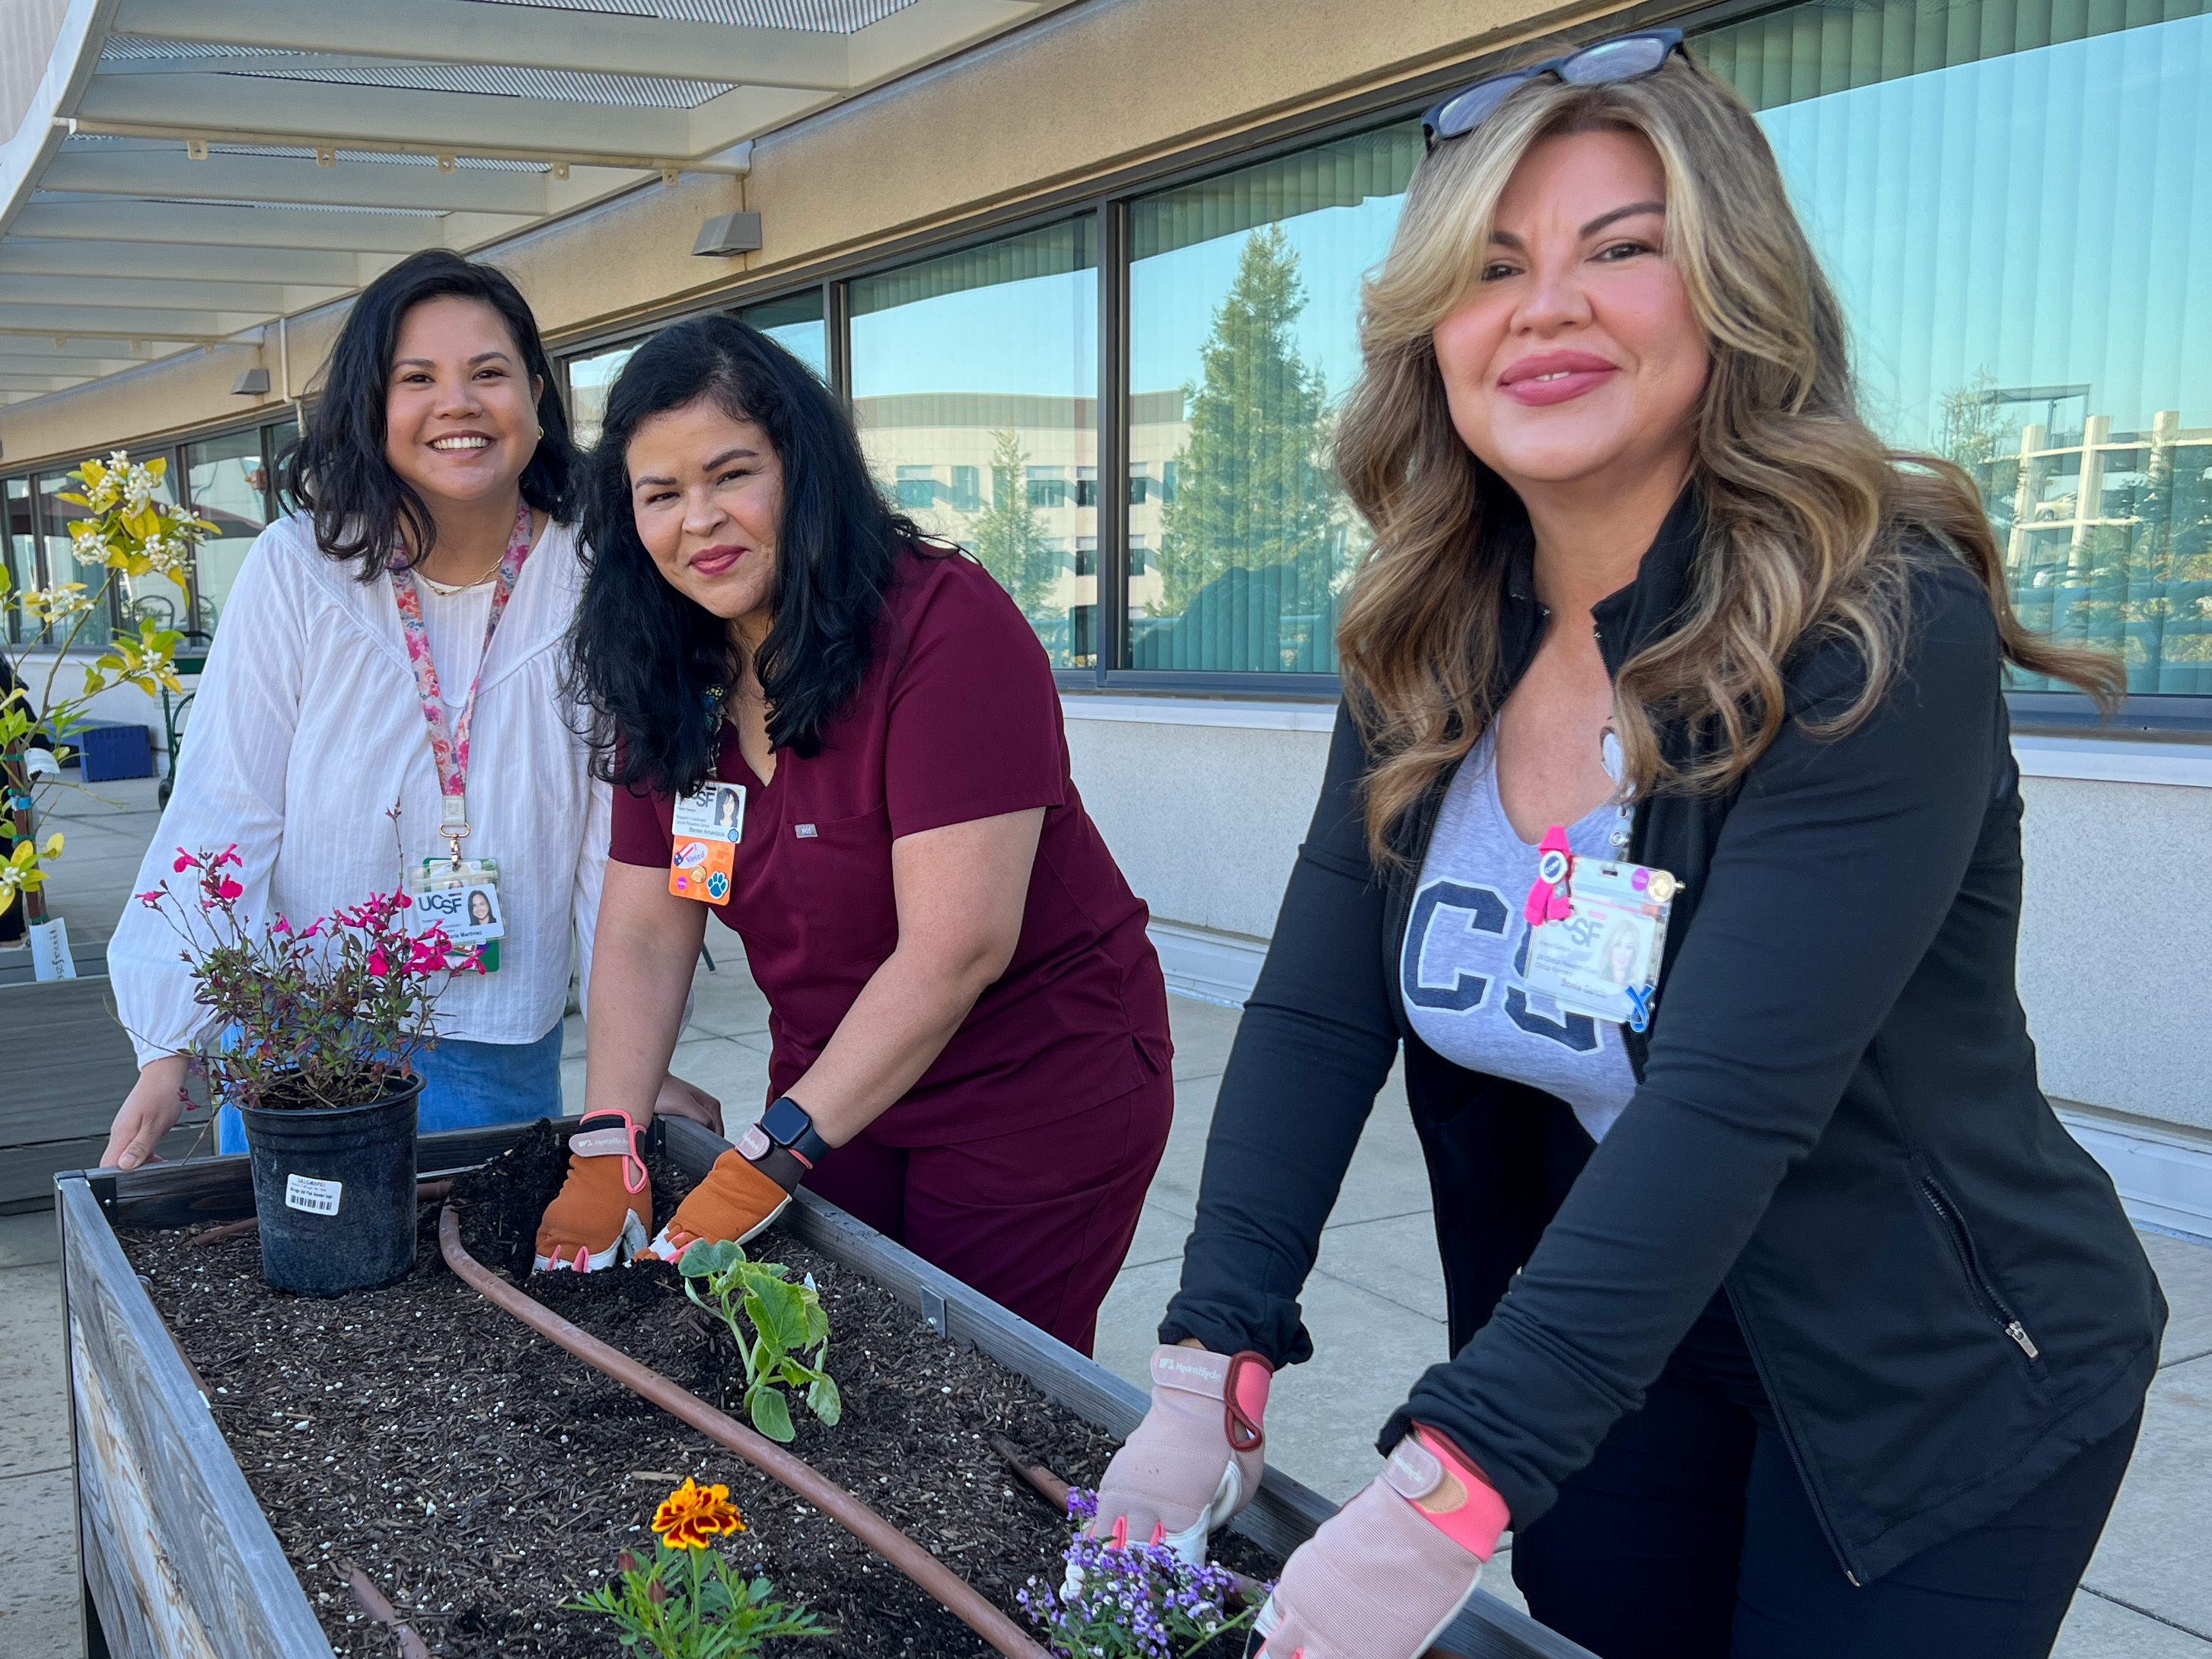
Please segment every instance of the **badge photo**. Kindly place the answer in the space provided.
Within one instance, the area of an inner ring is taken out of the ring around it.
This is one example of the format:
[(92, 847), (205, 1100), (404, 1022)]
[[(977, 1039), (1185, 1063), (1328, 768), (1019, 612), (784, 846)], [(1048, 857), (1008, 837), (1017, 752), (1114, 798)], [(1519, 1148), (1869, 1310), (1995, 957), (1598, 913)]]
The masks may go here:
[(697, 789), (676, 799), (672, 814), (672, 833), (678, 836), (733, 845), (742, 840), (746, 793), (744, 786), (710, 779)]

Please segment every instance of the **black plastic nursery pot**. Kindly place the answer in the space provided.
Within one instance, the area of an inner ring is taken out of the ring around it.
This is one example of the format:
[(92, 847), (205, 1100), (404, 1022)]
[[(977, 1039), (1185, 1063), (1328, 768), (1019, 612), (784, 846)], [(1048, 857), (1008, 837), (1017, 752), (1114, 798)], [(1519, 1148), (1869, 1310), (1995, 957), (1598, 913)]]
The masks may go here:
[(416, 1261), (417, 1105), (422, 1080), (411, 1078), (383, 1098), (363, 1105), (333, 1109), (240, 1108), (249, 1152), (264, 1279), (272, 1287), (309, 1297), (327, 1297), (392, 1285), (409, 1274)]

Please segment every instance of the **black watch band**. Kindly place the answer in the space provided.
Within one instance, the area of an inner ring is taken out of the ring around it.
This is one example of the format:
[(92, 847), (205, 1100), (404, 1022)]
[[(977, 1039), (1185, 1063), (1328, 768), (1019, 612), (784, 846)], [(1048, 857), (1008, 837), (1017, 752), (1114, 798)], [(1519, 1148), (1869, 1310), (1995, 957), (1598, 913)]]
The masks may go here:
[(810, 1170), (833, 1150), (815, 1128), (811, 1115), (795, 1100), (785, 1095), (772, 1103), (760, 1120), (759, 1127), (775, 1146), (793, 1154)]

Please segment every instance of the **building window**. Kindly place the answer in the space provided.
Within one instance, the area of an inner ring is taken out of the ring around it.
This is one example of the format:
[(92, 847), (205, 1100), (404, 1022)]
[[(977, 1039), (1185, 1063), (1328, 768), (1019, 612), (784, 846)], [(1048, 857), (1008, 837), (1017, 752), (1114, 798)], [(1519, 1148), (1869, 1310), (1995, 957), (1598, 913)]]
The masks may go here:
[(909, 511), (925, 511), (936, 505), (937, 495), (933, 468), (927, 465), (901, 465), (896, 468), (896, 498), (900, 508)]
[(1012, 594), (1059, 667), (1092, 666), (1096, 647), (1074, 627), (1074, 606), (1094, 602), (1066, 567), (1067, 538), (1097, 534), (1097, 507), (1073, 505), (1068, 481), (1097, 461), (1097, 265), (1094, 217), (1087, 216), (850, 282), (852, 400), (869, 460), (879, 477), (895, 481), (907, 466), (964, 470), (973, 483), (964, 496), (957, 486), (921, 517), (924, 529), (965, 546)]
[(805, 363), (819, 379), (828, 381), (828, 346), (822, 289), (817, 286), (782, 298), (741, 308), (734, 313), (742, 321), (768, 335)]
[[(64, 471), (40, 475), (33, 483), (44, 547), (45, 585), (50, 589), (72, 583), (82, 584), (87, 598), (99, 594), (109, 573), (98, 562), (81, 565), (76, 557), (67, 526), (87, 516), (85, 510), (59, 498), (65, 492), (75, 492), (76, 486)], [(112, 640), (112, 594), (78, 620), (52, 630), (48, 642), (79, 649), (104, 647)], [(166, 500), (170, 491), (165, 479), (161, 494)]]
[(1130, 626), (1127, 665), (1139, 669), (1333, 673), (1337, 599), (1364, 532), (1333, 478), (1325, 449), (1333, 412), (1360, 370), (1355, 325), (1359, 276), (1385, 252), (1407, 180), (1423, 150), (1417, 122), (1330, 143), (1133, 203), (1130, 214), (1131, 464), (1162, 471), (1160, 499), (1131, 503), (1131, 529), (1156, 547), (1159, 585)]
[(1865, 408), (1887, 442), (1957, 460), (1980, 484), (2022, 621), (2063, 641), (2120, 653), (2135, 693), (2212, 695), (2212, 343), (2189, 296), (2202, 281), (2212, 217), (2206, 194), (2205, 73), (2212, 60), (2212, 17), (2154, 9), (2010, 4), (2010, 0), (1952, 0), (1940, 14), (1899, 6), (1838, 9), (1817, 1), (1704, 33), (1692, 48), (1759, 111), (1805, 223), (1848, 314)]
[(4, 489), (4, 552), (10, 599), (0, 621), (0, 635), (9, 643), (30, 643), (38, 636), (37, 626), (25, 619), (12, 601), (15, 595), (41, 585), (38, 577), (36, 532), (31, 509), (31, 482), (26, 477), (6, 479)]
[(598, 443), (610, 391), (616, 378), (641, 342), (635, 341), (588, 356), (569, 359), (567, 365), (569, 395), (569, 415), (572, 441), (579, 449), (588, 449)]
[(1078, 507), (1094, 507), (1097, 505), (1097, 468), (1085, 466), (1078, 468), (1075, 486), (1075, 503)]
[(212, 635), (249, 550), (269, 520), (270, 483), (264, 469), (263, 431), (257, 429), (228, 434), (185, 446), (184, 453), (185, 489), (193, 513), (217, 527), (198, 547), (191, 629)]
[(1095, 577), (1097, 573), (1097, 545), (1096, 538), (1077, 538), (1074, 556), (1073, 574), (1079, 577)]
[(980, 482), (981, 469), (977, 465), (956, 465), (951, 468), (951, 481), (949, 495), (949, 505), (959, 512), (972, 514), (981, 511), (983, 504)]

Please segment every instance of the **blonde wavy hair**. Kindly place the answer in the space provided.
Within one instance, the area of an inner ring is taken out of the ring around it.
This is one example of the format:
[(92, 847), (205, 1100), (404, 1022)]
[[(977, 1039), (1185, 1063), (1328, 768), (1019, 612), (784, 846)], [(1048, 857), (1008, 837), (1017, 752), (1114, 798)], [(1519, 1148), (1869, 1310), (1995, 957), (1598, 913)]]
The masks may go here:
[[(1366, 831), (1378, 860), (1398, 863), (1393, 829), (1490, 726), (1498, 708), (1505, 553), (1485, 521), (1504, 485), (1469, 453), (1453, 426), (1431, 342), (1434, 327), (1462, 301), (1485, 258), (1496, 205), (1519, 161), (1540, 139), (1576, 131), (1626, 129), (1655, 149), (1666, 178), (1667, 244), (1711, 355), (1709, 378), (1697, 413), (1694, 470), (1705, 526), (1679, 623), (1625, 664), (1616, 678), (1616, 717), (1628, 778), (1637, 791), (1721, 792), (1740, 779), (1783, 727), (1785, 665), (1808, 643), (1840, 636), (1857, 649), (1868, 672), (1855, 701), (1808, 732), (1838, 736), (1867, 718), (1893, 679), (1905, 641), (1909, 568), (1931, 542), (1958, 556), (1986, 588), (2008, 659), (2027, 672), (2068, 679), (2109, 705), (2124, 684), (2112, 658), (2057, 646), (2021, 625), (2008, 597), (2000, 550), (1972, 479), (1947, 459), (1887, 451), (1859, 415), (1841, 311), (1795, 215), (1771, 150), (1751, 112), (1726, 83), (1678, 52), (1652, 76), (1580, 88), (1546, 77), (1522, 87), (1474, 134), (1441, 144), (1416, 170), (1387, 260), (1364, 286), (1359, 332), (1365, 368), (1339, 423), (1334, 455), (1346, 489), (1376, 532), (1343, 611), (1337, 640), (1348, 702), (1375, 758), (1365, 781)], [(1689, 757), (1663, 754), (1656, 732), (1663, 721), (1697, 734)]]

